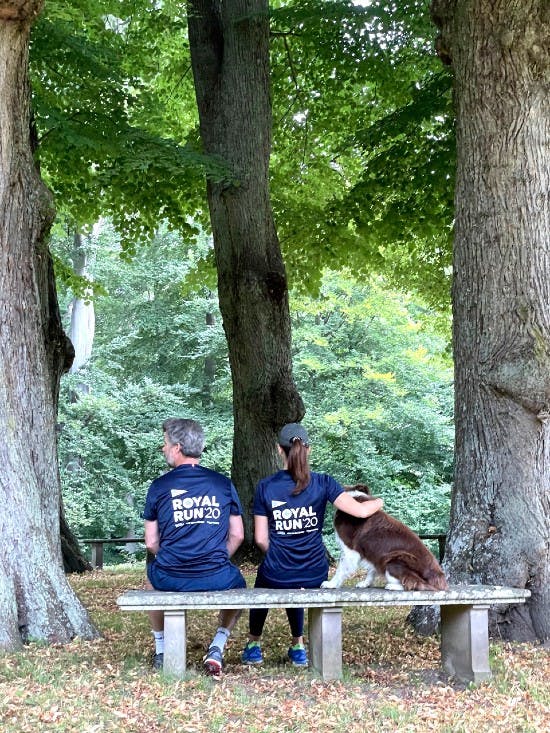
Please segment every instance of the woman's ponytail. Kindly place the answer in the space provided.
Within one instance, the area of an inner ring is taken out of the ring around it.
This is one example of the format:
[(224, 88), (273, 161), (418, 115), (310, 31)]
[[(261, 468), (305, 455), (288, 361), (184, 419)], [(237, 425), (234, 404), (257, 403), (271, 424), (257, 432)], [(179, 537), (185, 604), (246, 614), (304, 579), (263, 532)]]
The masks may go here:
[(294, 438), (289, 449), (282, 447), (287, 457), (287, 469), (293, 479), (297, 483), (291, 495), (297, 495), (303, 491), (309, 485), (310, 479), (310, 469), (308, 459), (308, 446), (304, 444), (300, 438)]
[(282, 428), (279, 434), (278, 442), (285, 454), (286, 458), (286, 469), (296, 483), (291, 495), (296, 495), (302, 492), (310, 484), (311, 473), (308, 460), (309, 446), (309, 438), (306, 430), (302, 424), (298, 423), (289, 423)]

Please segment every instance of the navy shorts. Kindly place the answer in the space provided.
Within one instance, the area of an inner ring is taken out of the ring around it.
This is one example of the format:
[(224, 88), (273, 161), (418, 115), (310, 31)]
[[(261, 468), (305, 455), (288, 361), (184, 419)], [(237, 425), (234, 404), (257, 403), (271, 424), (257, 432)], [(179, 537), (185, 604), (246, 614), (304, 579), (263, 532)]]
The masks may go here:
[(288, 578), (282, 579), (277, 579), (269, 578), (264, 575), (262, 565), (260, 565), (258, 569), (254, 586), (255, 588), (278, 589), (300, 589), (319, 588), (322, 582), (327, 579), (328, 575), (326, 572), (323, 576), (311, 578), (307, 580), (303, 579), (298, 582)]
[(179, 576), (171, 574), (163, 568), (159, 566), (154, 559), (147, 567), (147, 576), (152, 585), (156, 590), (165, 591), (201, 591), (226, 590), (236, 588), (246, 588), (246, 582), (240, 571), (236, 566), (229, 562), (218, 571), (202, 575), (188, 576)]

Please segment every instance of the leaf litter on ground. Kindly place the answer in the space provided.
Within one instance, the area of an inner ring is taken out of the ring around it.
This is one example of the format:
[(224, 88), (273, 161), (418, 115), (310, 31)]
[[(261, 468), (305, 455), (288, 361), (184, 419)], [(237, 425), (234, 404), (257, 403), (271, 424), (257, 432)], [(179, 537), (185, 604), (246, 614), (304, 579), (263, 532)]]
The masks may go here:
[(218, 621), (216, 612), (189, 613), (188, 675), (181, 681), (153, 672), (151, 665), (153, 642), (146, 614), (119, 612), (115, 598), (127, 588), (143, 586), (144, 568), (125, 565), (69, 578), (103, 635), (93, 642), (76, 639), (66, 646), (27, 645), (20, 653), (0, 655), (0, 729), (5, 733), (34, 733), (38, 730), (74, 733), (172, 733), (193, 733), (245, 731), (252, 733), (293, 733), (387, 731), (436, 731), (450, 733), (479, 733), (499, 731), (529, 733), (550, 730), (550, 653), (542, 645), (493, 642), (490, 647), (494, 679), (477, 686), (455, 683), (441, 670), (438, 638), (417, 636), (406, 620), (408, 609), (345, 609), (343, 627), (344, 680), (324, 682), (307, 670), (294, 669), (285, 660), (290, 637), (284, 611), (271, 610), (264, 633), (264, 666), (248, 667), (239, 661), (247, 636), (246, 613), (240, 620), (227, 646), (224, 673), (218, 681), (203, 676), (200, 662)]

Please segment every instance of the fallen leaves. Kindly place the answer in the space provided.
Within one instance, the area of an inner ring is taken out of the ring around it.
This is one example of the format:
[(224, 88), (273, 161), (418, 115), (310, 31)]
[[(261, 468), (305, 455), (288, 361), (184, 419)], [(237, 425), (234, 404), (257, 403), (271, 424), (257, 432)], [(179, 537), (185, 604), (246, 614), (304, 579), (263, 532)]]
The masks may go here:
[(70, 733), (196, 733), (246, 731), (253, 733), (309, 733), (383, 731), (432, 731), (454, 733), (537, 732), (550, 729), (550, 667), (548, 650), (536, 645), (495, 643), (491, 647), (494, 679), (475, 688), (452, 683), (440, 668), (439, 646), (436, 638), (417, 637), (405, 623), (407, 609), (345, 609), (343, 639), (344, 681), (325, 683), (307, 671), (291, 668), (285, 660), (289, 634), (285, 611), (271, 611), (266, 625), (264, 644), (265, 665), (251, 669), (239, 663), (246, 636), (246, 615), (241, 619), (227, 646), (225, 672), (217, 682), (201, 674), (201, 659), (217, 622), (216, 613), (198, 612), (189, 616), (189, 676), (184, 680), (173, 680), (152, 672), (149, 663), (153, 643), (146, 614), (123, 614), (117, 610), (115, 600), (120, 591), (143, 584), (143, 570), (118, 570), (91, 573), (70, 579), (103, 633), (103, 639), (88, 642), (78, 639), (65, 646), (30, 645), (18, 654), (0, 656), (0, 727), (3, 733), (33, 733), (37, 730)]

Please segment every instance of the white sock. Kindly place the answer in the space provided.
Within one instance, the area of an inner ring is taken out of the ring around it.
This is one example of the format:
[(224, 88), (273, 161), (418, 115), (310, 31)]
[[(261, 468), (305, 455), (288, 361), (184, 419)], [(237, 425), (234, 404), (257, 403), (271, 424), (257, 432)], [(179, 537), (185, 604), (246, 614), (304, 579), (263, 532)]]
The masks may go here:
[(159, 654), (164, 653), (164, 631), (152, 631), (155, 641), (155, 654)]
[(212, 641), (210, 646), (214, 646), (218, 647), (222, 652), (225, 645), (230, 635), (230, 631), (226, 628), (222, 627), (219, 627)]

